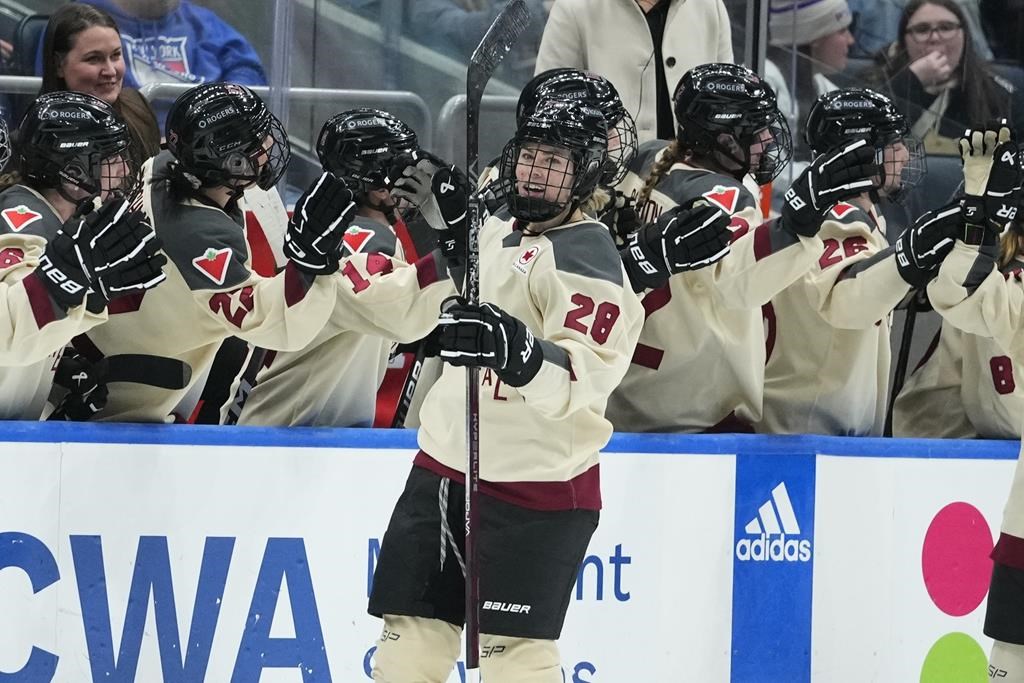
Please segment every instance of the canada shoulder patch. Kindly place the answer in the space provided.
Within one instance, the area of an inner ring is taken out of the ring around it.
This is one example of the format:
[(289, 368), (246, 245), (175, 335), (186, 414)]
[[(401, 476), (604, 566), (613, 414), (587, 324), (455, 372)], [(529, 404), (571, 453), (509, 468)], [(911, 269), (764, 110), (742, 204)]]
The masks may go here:
[(208, 248), (203, 255), (192, 260), (192, 264), (205, 276), (218, 285), (223, 285), (225, 281), (232, 254), (232, 250), (228, 247), (218, 249)]
[(343, 236), (343, 243), (350, 254), (356, 254), (360, 252), (375, 234), (375, 233), (371, 230), (352, 225), (346, 230)]
[(739, 200), (740, 189), (736, 187), (729, 187), (717, 185), (711, 190), (701, 195), (714, 205), (720, 208), (727, 213), (731, 214), (735, 212)]
[(852, 211), (856, 210), (856, 207), (848, 203), (840, 202), (835, 204), (831, 210), (832, 215), (836, 218), (841, 219), (843, 218)]
[(529, 266), (535, 259), (541, 250), (540, 245), (532, 245), (520, 253), (513, 263), (513, 268), (521, 273), (526, 274)]
[(43, 215), (30, 209), (24, 205), (20, 205), (15, 207), (6, 209), (0, 212), (4, 220), (10, 229), (14, 232), (19, 232), (31, 224), (41, 219)]

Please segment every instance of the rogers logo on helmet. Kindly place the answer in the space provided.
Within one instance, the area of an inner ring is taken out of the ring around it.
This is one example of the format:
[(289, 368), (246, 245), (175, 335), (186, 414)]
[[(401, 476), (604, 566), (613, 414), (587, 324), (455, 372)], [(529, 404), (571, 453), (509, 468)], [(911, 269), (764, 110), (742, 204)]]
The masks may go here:
[(213, 114), (204, 119), (200, 120), (197, 125), (200, 129), (205, 128), (211, 124), (223, 119), (233, 114), (238, 114), (237, 110), (233, 105)]
[(874, 108), (874, 104), (870, 101), (862, 99), (856, 100), (840, 100), (835, 103), (837, 109), (870, 109)]
[(53, 109), (42, 112), (40, 118), (45, 120), (50, 119), (62, 119), (83, 120), (90, 119), (91, 115), (89, 112), (80, 110), (51, 110)]
[(368, 119), (350, 120), (345, 123), (345, 127), (350, 129), (355, 128), (377, 126), (386, 127), (388, 122), (378, 117)]
[(720, 91), (725, 92), (746, 93), (746, 88), (743, 84), (729, 83), (721, 83), (711, 82), (706, 84), (706, 89), (711, 92)]

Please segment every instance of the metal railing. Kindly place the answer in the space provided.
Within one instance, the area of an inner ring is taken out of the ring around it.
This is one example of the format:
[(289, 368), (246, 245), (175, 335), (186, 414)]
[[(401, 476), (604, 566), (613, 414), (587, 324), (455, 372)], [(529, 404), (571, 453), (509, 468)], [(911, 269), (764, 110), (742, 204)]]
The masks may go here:
[[(466, 131), (465, 115), (466, 109), (466, 95), (459, 95), (451, 98), (444, 103), (438, 116), (434, 138), (437, 144), (436, 153), (443, 158), (462, 165), (465, 159), (456, 157), (460, 150), (464, 150), (464, 139)], [(481, 104), (481, 121), (486, 113), (495, 113), (508, 114), (508, 123), (514, 130), (514, 113), (519, 98), (511, 96), (492, 96), (484, 95)], [(486, 148), (493, 147), (494, 139), (483, 139), (481, 143), (481, 164), (487, 163), (491, 156), (497, 156), (492, 152), (489, 156), (486, 152)], [(497, 141), (502, 147), (506, 141), (504, 137)], [(457, 141), (461, 141), (461, 145), (457, 146)]]
[(41, 77), (31, 76), (24, 76), (4, 75), (0, 77), (0, 93), (18, 94), (19, 95), (29, 94), (36, 95), (40, 89), (42, 81)]
[[(406, 122), (416, 131), (422, 145), (428, 149), (432, 147), (433, 119), (430, 110), (423, 98), (409, 91), (362, 90), (294, 87), (284, 90), (285, 100), (291, 103), (299, 102), (310, 103), (336, 103), (342, 109), (359, 106), (379, 106), (386, 109), (389, 105), (408, 107), (416, 112), (416, 120)], [(171, 100), (194, 86), (188, 84), (170, 83), (144, 85), (139, 91), (149, 100)], [(268, 86), (248, 86), (255, 92), (265, 99), (270, 97), (272, 88)], [(0, 89), (4, 83), (0, 81)]]

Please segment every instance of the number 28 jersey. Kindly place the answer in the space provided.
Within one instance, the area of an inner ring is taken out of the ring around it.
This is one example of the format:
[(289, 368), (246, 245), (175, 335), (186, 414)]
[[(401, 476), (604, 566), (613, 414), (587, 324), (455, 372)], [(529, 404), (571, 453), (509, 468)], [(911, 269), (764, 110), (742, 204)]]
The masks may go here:
[[(589, 219), (549, 229), (539, 235), (529, 235), (516, 228), (516, 221), (490, 217), (480, 231), (481, 301), (492, 303), (523, 322), (538, 339), (545, 361), (535, 378), (519, 389), (504, 385), (493, 372), (482, 368), (480, 394), (481, 479), (491, 482), (568, 482), (597, 466), (599, 450), (607, 444), (613, 428), (604, 415), (607, 398), (626, 372), (643, 320), (643, 309), (629, 284), (611, 236), (603, 225)], [(441, 377), (426, 396), (420, 414), (419, 445), (427, 455), (451, 470), (465, 470), (465, 369), (445, 364)], [(569, 507), (588, 506), (577, 501)]]

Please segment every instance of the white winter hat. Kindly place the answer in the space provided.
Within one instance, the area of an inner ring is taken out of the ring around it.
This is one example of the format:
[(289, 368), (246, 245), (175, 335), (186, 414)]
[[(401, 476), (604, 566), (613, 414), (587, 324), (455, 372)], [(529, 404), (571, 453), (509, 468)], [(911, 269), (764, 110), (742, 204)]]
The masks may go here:
[(769, 24), (769, 38), (771, 44), (779, 46), (808, 44), (819, 38), (847, 28), (853, 19), (846, 0), (773, 0), (770, 7)]

